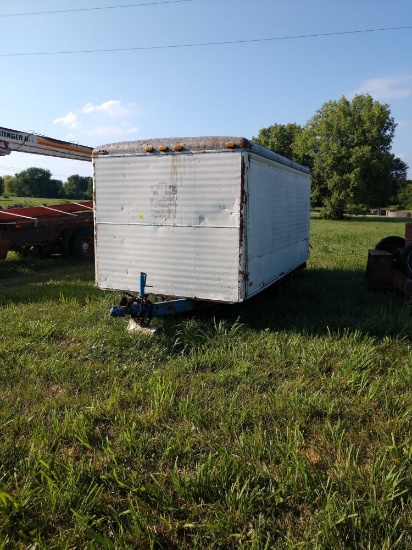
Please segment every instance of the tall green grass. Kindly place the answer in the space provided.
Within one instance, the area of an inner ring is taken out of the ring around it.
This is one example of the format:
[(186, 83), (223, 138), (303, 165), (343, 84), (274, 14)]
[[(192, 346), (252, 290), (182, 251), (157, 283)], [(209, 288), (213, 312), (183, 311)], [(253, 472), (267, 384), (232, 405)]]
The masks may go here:
[(0, 548), (108, 548), (156, 548), (333, 549), (412, 548), (411, 492), (412, 486), (412, 320), (410, 306), (396, 293), (367, 291), (364, 275), (367, 252), (384, 236), (404, 233), (403, 222), (370, 219), (341, 222), (312, 220), (312, 253), (307, 269), (286, 285), (278, 286), (245, 303), (229, 307), (217, 306), (194, 314), (156, 321), (161, 330), (153, 337), (125, 332), (126, 321), (108, 318), (108, 309), (117, 297), (94, 288), (93, 263), (73, 263), (62, 259), (24, 260), (12, 257), (0, 264), (1, 293), (0, 390)]

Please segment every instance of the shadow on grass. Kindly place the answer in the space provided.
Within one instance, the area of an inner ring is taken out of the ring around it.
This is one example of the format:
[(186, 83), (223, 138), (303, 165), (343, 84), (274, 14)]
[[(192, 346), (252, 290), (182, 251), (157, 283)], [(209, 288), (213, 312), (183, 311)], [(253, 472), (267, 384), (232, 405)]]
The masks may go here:
[(288, 284), (280, 283), (276, 284), (252, 298), (240, 304), (216, 307), (213, 312), (214, 316), (225, 318), (232, 323), (236, 320), (255, 330), (281, 331), (285, 330), (314, 335), (321, 335), (346, 329), (361, 331), (375, 337), (394, 336), (412, 338), (412, 310), (401, 294), (395, 291), (374, 291), (368, 289), (364, 270), (323, 269), (313, 268), (300, 273)]
[[(394, 336), (412, 338), (412, 309), (396, 291), (368, 291), (364, 269), (341, 269), (309, 268), (297, 274), (290, 282), (276, 284), (243, 303), (232, 305), (210, 304), (194, 313), (194, 317), (209, 319), (226, 319), (231, 323), (237, 320), (252, 330), (291, 331), (316, 335), (321, 335), (346, 329), (359, 330), (375, 337)], [(1, 292), (0, 301), (2, 305), (69, 301), (73, 300), (82, 303), (91, 299), (101, 300), (106, 293), (113, 297), (113, 305), (118, 301), (118, 293), (107, 293), (96, 288), (94, 284), (94, 266), (92, 262), (74, 262), (59, 258), (54, 260), (21, 260), (0, 265)]]
[(69, 260), (57, 256), (48, 258), (25, 259), (14, 257), (10, 260), (0, 262), (0, 301), (1, 305), (21, 303), (25, 304), (74, 299), (80, 302), (93, 295), (101, 297), (101, 291), (94, 287), (94, 264), (92, 260), (81, 261)]
[[(0, 306), (15, 305), (44, 304), (48, 302), (59, 303), (65, 302), (67, 303), (74, 302), (81, 304), (88, 302), (91, 300), (102, 298), (102, 291), (96, 288), (91, 284), (74, 278), (73, 280), (51, 281), (40, 286), (39, 283), (25, 283), (23, 288), (14, 287), (0, 293)], [(117, 302), (114, 298), (113, 302)]]
[(16, 253), (9, 253), (7, 260), (0, 260), (0, 279), (14, 279), (22, 276), (26, 277), (31, 274), (47, 272), (48, 271), (59, 271), (78, 269), (87, 269), (87, 267), (94, 267), (94, 259), (80, 260), (74, 260), (67, 259), (60, 255), (54, 255), (46, 257), (28, 258), (21, 257)]

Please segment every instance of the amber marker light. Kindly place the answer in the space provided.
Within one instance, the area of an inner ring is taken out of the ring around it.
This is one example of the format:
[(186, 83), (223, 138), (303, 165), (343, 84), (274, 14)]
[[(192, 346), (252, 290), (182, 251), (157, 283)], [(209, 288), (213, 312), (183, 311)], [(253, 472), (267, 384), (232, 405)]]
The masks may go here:
[(146, 146), (145, 149), (146, 152), (153, 152), (153, 147), (151, 146)]
[(168, 150), (168, 146), (164, 145), (160, 145), (162, 146), (159, 146), (159, 151), (160, 151), (164, 152)]
[(233, 142), (226, 142), (226, 148), (233, 148), (235, 147), (235, 143)]
[(183, 149), (183, 145), (177, 144), (175, 145), (174, 145), (173, 149), (176, 151), (181, 151)]

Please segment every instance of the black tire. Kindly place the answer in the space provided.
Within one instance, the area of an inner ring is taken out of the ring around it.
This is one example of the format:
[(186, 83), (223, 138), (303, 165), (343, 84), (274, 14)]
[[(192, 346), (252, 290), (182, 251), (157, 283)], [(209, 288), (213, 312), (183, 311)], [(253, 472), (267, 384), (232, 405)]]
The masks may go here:
[(411, 244), (404, 248), (400, 254), (400, 267), (403, 274), (407, 277), (412, 277), (412, 244)]
[(29, 256), (29, 248), (27, 247), (23, 247), (14, 251), (20, 256), (18, 257), (24, 258), (28, 258)]
[(76, 230), (72, 229), (68, 229), (64, 230), (60, 237), (60, 252), (67, 258), (72, 258), (73, 256), (72, 242)]
[[(148, 327), (151, 322), (153, 314), (153, 305), (147, 298), (143, 301), (135, 302), (136, 306), (140, 304), (141, 311), (139, 313), (131, 311), (131, 318), (135, 320), (141, 327)], [(119, 304), (121, 306), (127, 303), (127, 298), (124, 296)]]
[(405, 239), (399, 236), (389, 236), (380, 240), (375, 247), (375, 251), (376, 250), (386, 251), (395, 254), (405, 247)]
[(153, 305), (148, 299), (145, 303), (146, 307), (147, 306), (145, 311), (139, 315), (139, 322), (140, 326), (145, 327), (151, 326), (150, 325), (153, 314)]
[(88, 227), (77, 230), (73, 237), (72, 244), (72, 248), (73, 254), (76, 259), (88, 259), (94, 257), (94, 232), (92, 227)]

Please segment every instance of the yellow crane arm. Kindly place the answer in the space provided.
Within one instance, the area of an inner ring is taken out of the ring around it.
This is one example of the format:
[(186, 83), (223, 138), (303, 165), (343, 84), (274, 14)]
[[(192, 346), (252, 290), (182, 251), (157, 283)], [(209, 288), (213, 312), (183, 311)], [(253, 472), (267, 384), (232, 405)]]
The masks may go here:
[(26, 133), (6, 128), (0, 127), (0, 156), (7, 155), (14, 151), (66, 158), (77, 160), (88, 161), (92, 160), (91, 155), (94, 148), (77, 144), (71, 142), (63, 141), (33, 133)]

